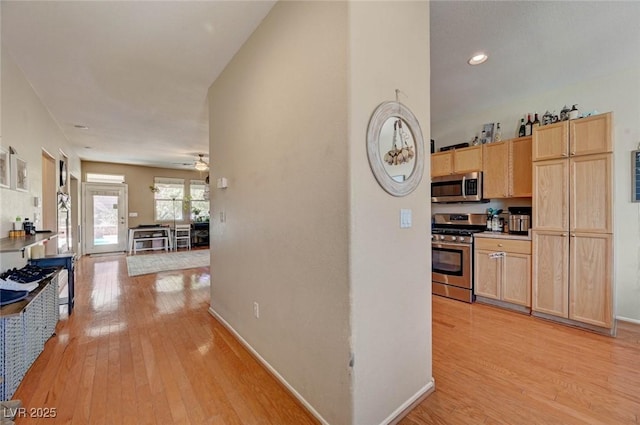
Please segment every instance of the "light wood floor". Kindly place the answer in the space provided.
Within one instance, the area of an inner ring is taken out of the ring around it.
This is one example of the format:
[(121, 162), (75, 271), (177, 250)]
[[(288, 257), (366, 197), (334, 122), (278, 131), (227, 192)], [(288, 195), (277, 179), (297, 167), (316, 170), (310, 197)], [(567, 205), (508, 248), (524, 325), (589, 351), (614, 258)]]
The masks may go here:
[[(83, 257), (77, 265), (77, 298), (73, 316), (62, 318), (55, 335), (27, 374), (15, 397), (21, 399), (27, 408), (55, 407), (55, 419), (19, 418), (17, 424), (246, 424), (303, 425), (317, 422), (293, 399), (209, 313), (209, 269), (204, 268), (128, 278), (124, 254), (97, 258)], [(412, 411), (400, 424), (528, 424), (640, 424), (640, 327), (622, 323), (617, 338), (610, 338), (478, 304), (470, 305), (434, 296), (433, 307), (433, 366), (437, 391)]]
[(533, 425), (640, 424), (640, 326), (622, 323), (618, 326), (618, 338), (612, 338), (479, 304), (472, 305), (434, 296), (433, 305), (433, 363), (436, 391), (408, 415), (401, 423), (405, 425), (426, 424), (486, 424)]

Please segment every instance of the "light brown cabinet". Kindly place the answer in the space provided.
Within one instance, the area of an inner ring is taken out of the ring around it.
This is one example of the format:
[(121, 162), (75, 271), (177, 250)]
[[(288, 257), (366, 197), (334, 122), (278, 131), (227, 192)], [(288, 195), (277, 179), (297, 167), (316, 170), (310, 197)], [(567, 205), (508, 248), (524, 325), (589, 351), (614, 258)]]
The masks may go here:
[(611, 113), (546, 126), (534, 130), (532, 151), (534, 160), (533, 169), (533, 292), (532, 311), (586, 324), (609, 329), (613, 327), (612, 294), (612, 201), (611, 194), (613, 190), (612, 167)]
[(609, 328), (613, 325), (612, 300), (612, 235), (608, 234), (582, 233), (571, 233), (570, 242), (570, 259), (569, 314), (570, 319), (602, 327)]
[(531, 153), (531, 136), (502, 142), (483, 145), (483, 195), (485, 199), (519, 197), (532, 197), (532, 187), (531, 172), (532, 168)]
[(460, 174), (482, 170), (482, 146), (473, 146), (467, 148), (457, 149), (431, 154), (431, 177), (455, 174)]
[(532, 235), (533, 261), (532, 270), (533, 291), (532, 310), (568, 319), (569, 270), (569, 239), (568, 232), (533, 230)]
[(497, 300), (529, 308), (531, 304), (531, 242), (522, 240), (492, 239), (477, 237), (475, 241), (474, 257), (474, 289), (476, 296), (486, 300)]
[(552, 159), (565, 158), (571, 156), (612, 152), (613, 148), (611, 135), (612, 121), (612, 113), (606, 113), (576, 120), (564, 121), (541, 127), (536, 128), (533, 135), (532, 161), (538, 161)]

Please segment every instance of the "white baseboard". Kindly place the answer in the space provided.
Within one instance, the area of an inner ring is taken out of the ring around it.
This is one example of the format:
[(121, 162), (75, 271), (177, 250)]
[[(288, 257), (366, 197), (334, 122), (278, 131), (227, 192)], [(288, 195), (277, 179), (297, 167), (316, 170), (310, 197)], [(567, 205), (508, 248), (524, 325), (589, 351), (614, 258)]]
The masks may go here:
[(387, 418), (383, 420), (380, 425), (396, 424), (403, 418), (427, 396), (435, 390), (435, 382), (432, 377), (430, 382), (429, 382), (411, 397), (400, 406), (391, 414)]
[(276, 369), (271, 366), (240, 334), (221, 316), (211, 307), (208, 308), (209, 313), (227, 328), (242, 345), (279, 381), (283, 384), (292, 395), (323, 425), (329, 425), (329, 422), (324, 419), (302, 395), (295, 390), (295, 388), (288, 383), (283, 376), (278, 373)]
[[(208, 308), (209, 313), (232, 333), (237, 340), (273, 375), (276, 379), (280, 381), (295, 398), (323, 425), (329, 425), (329, 422), (325, 420), (301, 394), (296, 391), (294, 387), (289, 384), (282, 375), (281, 375), (220, 315), (211, 307)], [(382, 421), (380, 425), (388, 425), (397, 423), (402, 418), (425, 397), (435, 390), (435, 383), (433, 379), (429, 382)]]
[(640, 320), (618, 316), (617, 315), (616, 320), (626, 322), (632, 323), (640, 325)]

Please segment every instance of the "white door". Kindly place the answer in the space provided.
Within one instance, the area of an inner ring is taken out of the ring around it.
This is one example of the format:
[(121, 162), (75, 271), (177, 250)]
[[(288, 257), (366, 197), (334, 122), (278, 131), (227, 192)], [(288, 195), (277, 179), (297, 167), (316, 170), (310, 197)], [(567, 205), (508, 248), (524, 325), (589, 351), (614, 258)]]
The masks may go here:
[(127, 200), (127, 184), (121, 184), (83, 183), (84, 225), (84, 253), (88, 254), (125, 251), (127, 246), (127, 219), (128, 215)]

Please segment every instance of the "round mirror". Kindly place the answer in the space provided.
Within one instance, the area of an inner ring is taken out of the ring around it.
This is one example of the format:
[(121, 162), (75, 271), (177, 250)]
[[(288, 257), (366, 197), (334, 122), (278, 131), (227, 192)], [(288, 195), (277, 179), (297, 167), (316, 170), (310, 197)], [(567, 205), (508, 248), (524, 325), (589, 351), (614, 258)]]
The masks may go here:
[(399, 102), (389, 101), (381, 104), (376, 108), (369, 123), (367, 134), (367, 152), (370, 166), (375, 177), (382, 188), (393, 196), (404, 196), (415, 190), (422, 178), (424, 167), (423, 136), (417, 119), (407, 107)]

